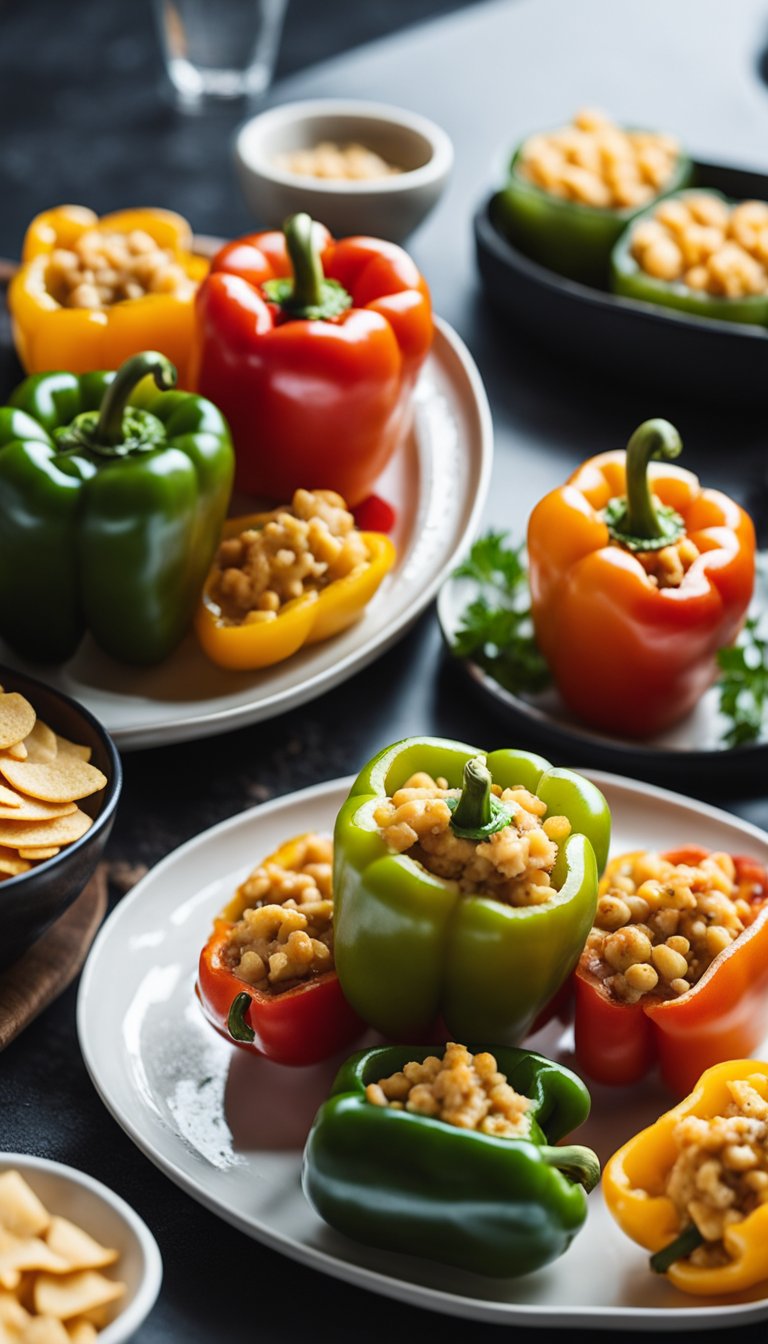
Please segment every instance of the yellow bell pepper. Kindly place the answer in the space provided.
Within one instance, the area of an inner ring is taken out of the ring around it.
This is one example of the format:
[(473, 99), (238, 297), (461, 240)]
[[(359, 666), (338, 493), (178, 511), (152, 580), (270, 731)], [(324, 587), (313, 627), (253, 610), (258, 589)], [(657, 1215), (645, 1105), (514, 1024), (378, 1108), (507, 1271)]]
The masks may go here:
[[(678, 1154), (673, 1135), (678, 1121), (690, 1115), (706, 1118), (722, 1115), (732, 1099), (726, 1084), (760, 1074), (768, 1081), (768, 1063), (745, 1059), (725, 1062), (706, 1070), (689, 1096), (654, 1123), (631, 1139), (612, 1156), (604, 1170), (602, 1184), (604, 1199), (611, 1214), (629, 1237), (655, 1254), (670, 1246), (685, 1231), (674, 1203), (665, 1193), (670, 1172)], [(671, 1283), (683, 1292), (707, 1297), (742, 1292), (768, 1279), (768, 1204), (762, 1204), (738, 1222), (724, 1227), (723, 1244), (730, 1261), (724, 1266), (702, 1267), (691, 1264), (688, 1257), (677, 1259), (664, 1270)]]
[(24, 241), (21, 267), (11, 281), (8, 297), (14, 340), (19, 357), (28, 374), (61, 369), (78, 374), (95, 370), (114, 369), (132, 355), (150, 347), (168, 356), (179, 372), (179, 386), (188, 386), (187, 369), (194, 331), (195, 293), (182, 297), (169, 293), (150, 293), (99, 308), (63, 307), (49, 290), (47, 276), (51, 255), (56, 248), (71, 249), (82, 235), (95, 229), (122, 233), (143, 230), (162, 248), (168, 250), (196, 286), (208, 272), (208, 261), (191, 253), (192, 234), (188, 223), (179, 215), (163, 209), (136, 209), (119, 211), (100, 218), (83, 206), (65, 205), (39, 214), (30, 224)]
[[(229, 670), (252, 670), (269, 666), (289, 658), (303, 646), (326, 640), (351, 625), (361, 614), (395, 561), (396, 551), (391, 539), (383, 533), (360, 532), (369, 552), (369, 560), (365, 567), (333, 581), (320, 590), (310, 589), (281, 607), (274, 620), (228, 625), (221, 621), (211, 590), (218, 573), (216, 566), (210, 572), (195, 616), (195, 630), (203, 650), (212, 661)], [(267, 513), (229, 519), (223, 529), (223, 539), (236, 536), (245, 530), (258, 527), (274, 515)]]

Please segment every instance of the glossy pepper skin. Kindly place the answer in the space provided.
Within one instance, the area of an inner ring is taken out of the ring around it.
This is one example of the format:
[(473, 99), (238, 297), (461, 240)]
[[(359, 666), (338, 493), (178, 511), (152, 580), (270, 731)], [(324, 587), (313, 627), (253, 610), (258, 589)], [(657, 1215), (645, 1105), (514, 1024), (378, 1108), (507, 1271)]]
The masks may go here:
[(28, 377), (11, 395), (10, 404), (0, 409), (0, 632), (18, 654), (43, 662), (61, 662), (73, 655), (87, 629), (102, 649), (121, 661), (140, 664), (160, 661), (178, 644), (190, 623), (218, 541), (231, 490), (234, 456), (226, 423), (217, 408), (199, 396), (169, 390), (176, 379), (173, 367), (159, 352), (146, 352), (129, 360), (118, 373), (99, 372), (78, 376), (66, 371)]
[(486, 756), (487, 769), (502, 788), (521, 784), (547, 803), (550, 815), (567, 815), (574, 829), (559, 852), (553, 878), (553, 898), (541, 906), (513, 907), (486, 896), (459, 893), (455, 884), (432, 875), (406, 854), (391, 853), (372, 818), (377, 807), (419, 769), (447, 778), (449, 787), (461, 787), (467, 764), (479, 754), (474, 747), (439, 738), (409, 738), (383, 750), (362, 770), (337, 818), (334, 843), (335, 945), (337, 970), (345, 995), (364, 1020), (391, 1038), (422, 1039), (441, 1014), (454, 1040), (485, 1040), (512, 1045), (521, 1039), (573, 969), (593, 921), (597, 895), (597, 877), (607, 858), (611, 819), (603, 796), (594, 785), (570, 771), (552, 768), (544, 758), (515, 750), (498, 750)]
[[(224, 962), (223, 953), (231, 926), (239, 920), (248, 904), (246, 896), (235, 896), (215, 919), (213, 931), (200, 956), (196, 992), (206, 1018), (220, 1034), (246, 1051), (262, 1055), (277, 1063), (300, 1066), (316, 1063), (350, 1045), (363, 1029), (363, 1024), (345, 1000), (335, 971), (327, 971), (280, 993), (262, 990), (240, 979)], [(263, 862), (291, 869), (300, 869), (302, 835), (286, 842)]]
[[(764, 326), (768, 321), (768, 298), (765, 294), (735, 298), (722, 297), (691, 289), (680, 281), (666, 281), (652, 276), (643, 270), (631, 252), (634, 228), (643, 221), (653, 218), (655, 205), (633, 219), (632, 223), (622, 234), (614, 246), (611, 256), (611, 287), (614, 292), (624, 297), (705, 318), (721, 321), (747, 323)], [(685, 202), (687, 196), (701, 194), (682, 191), (668, 199)], [(719, 193), (707, 188), (706, 195), (728, 200)], [(726, 201), (729, 205), (736, 206), (738, 201)]]
[[(522, 175), (519, 170), (522, 152), (522, 144), (513, 154), (505, 184), (494, 198), (491, 211), (497, 227), (528, 256), (559, 274), (586, 284), (603, 286), (608, 282), (612, 248), (629, 223), (639, 212), (637, 208), (615, 209), (594, 207), (549, 193)], [(680, 155), (675, 173), (664, 190), (655, 199), (655, 203), (688, 183), (693, 175), (689, 157)]]
[[(623, 1086), (637, 1082), (658, 1063), (664, 1083), (676, 1096), (688, 1091), (703, 1070), (725, 1059), (749, 1053), (761, 1043), (768, 1029), (768, 873), (761, 863), (748, 858), (733, 856), (741, 895), (752, 903), (757, 913), (753, 921), (710, 965), (705, 973), (686, 994), (666, 1001), (649, 996), (631, 1005), (616, 1000), (581, 958), (575, 974), (575, 1050), (579, 1067), (598, 1083)], [(698, 864), (708, 851), (693, 845), (663, 855), (673, 864)], [(626, 855), (610, 861), (600, 888), (606, 891)]]
[[(718, 674), (717, 650), (733, 642), (743, 623), (753, 591), (755, 571), (755, 539), (752, 521), (736, 502), (720, 492), (702, 486), (694, 474), (667, 461), (647, 465), (649, 456), (666, 452), (675, 457), (681, 448), (676, 429), (664, 420), (647, 421), (633, 435), (627, 451), (605, 452), (580, 466), (565, 485), (542, 498), (530, 517), (527, 542), (533, 619), (537, 641), (565, 704), (585, 722), (606, 732), (644, 739), (664, 730), (688, 714)], [(667, 505), (701, 552), (676, 588), (657, 588), (638, 560), (635, 550), (660, 548), (667, 542), (646, 532), (632, 550), (614, 538), (606, 516), (609, 508), (625, 501), (628, 483), (660, 516)]]
[[(672, 1244), (683, 1231), (676, 1208), (663, 1191), (677, 1153), (672, 1136), (677, 1122), (689, 1115), (708, 1118), (723, 1114), (731, 1099), (726, 1083), (758, 1075), (768, 1079), (768, 1063), (745, 1058), (721, 1063), (705, 1071), (686, 1098), (649, 1127), (637, 1134), (612, 1156), (603, 1172), (602, 1188), (606, 1206), (623, 1231), (633, 1240), (656, 1255)], [(693, 1266), (687, 1256), (676, 1260), (664, 1271), (672, 1284), (683, 1292), (704, 1296), (718, 1296), (745, 1291), (768, 1279), (768, 1204), (760, 1204), (756, 1210), (725, 1228), (723, 1242), (730, 1261), (721, 1267)]]
[[(319, 590), (308, 590), (301, 596), (285, 604), (274, 621), (253, 624), (227, 625), (221, 621), (219, 608), (210, 595), (218, 571), (215, 565), (210, 572), (195, 617), (195, 629), (204, 652), (215, 663), (227, 669), (238, 670), (255, 669), (273, 665), (291, 656), (302, 647), (322, 641), (342, 631), (359, 618), (396, 559), (395, 545), (384, 534), (364, 531), (363, 536), (368, 548), (369, 560), (363, 569), (336, 580)], [(272, 515), (257, 514), (227, 520), (223, 530), (224, 538), (236, 536), (245, 529), (258, 527)]]
[(189, 387), (188, 370), (195, 324), (194, 293), (184, 299), (166, 293), (152, 293), (97, 309), (62, 307), (47, 288), (46, 271), (52, 251), (71, 248), (82, 235), (96, 228), (121, 234), (139, 230), (149, 234), (162, 249), (169, 250), (190, 279), (198, 284), (208, 272), (208, 261), (191, 253), (193, 239), (189, 225), (180, 215), (161, 209), (139, 209), (118, 211), (100, 218), (83, 206), (65, 205), (38, 215), (30, 224), (23, 244), (22, 265), (10, 284), (8, 298), (16, 350), (25, 369), (30, 374), (66, 368), (74, 373), (116, 368), (132, 355), (148, 348), (158, 349), (177, 367), (180, 385)]
[(428, 286), (407, 254), (394, 244), (362, 236), (335, 241), (305, 214), (288, 220), (285, 231), (250, 235), (225, 246), (216, 256), (198, 300), (199, 332), (195, 374), (199, 391), (219, 405), (232, 427), (237, 456), (237, 486), (247, 493), (276, 500), (290, 498), (297, 487), (337, 490), (352, 508), (366, 497), (408, 428), (414, 383), (429, 350), (434, 332)]
[(341, 1067), (330, 1096), (316, 1116), (304, 1153), (303, 1188), (311, 1204), (330, 1225), (356, 1241), (439, 1261), (481, 1274), (508, 1278), (529, 1273), (563, 1254), (586, 1218), (586, 1195), (600, 1177), (598, 1160), (589, 1149), (551, 1146), (586, 1119), (591, 1102), (582, 1082), (566, 1069), (532, 1052), (494, 1046), (472, 1048), (492, 1051), (513, 1088), (533, 1100), (531, 1133), (528, 1139), (495, 1138), (421, 1115), (375, 1106), (365, 1099), (365, 1086), (435, 1052), (435, 1046), (394, 1046), (358, 1052)]

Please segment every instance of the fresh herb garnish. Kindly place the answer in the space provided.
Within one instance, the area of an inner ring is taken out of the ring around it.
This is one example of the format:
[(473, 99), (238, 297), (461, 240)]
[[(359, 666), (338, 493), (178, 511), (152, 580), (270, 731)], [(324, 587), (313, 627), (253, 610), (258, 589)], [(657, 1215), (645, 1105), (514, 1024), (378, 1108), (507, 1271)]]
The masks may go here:
[(454, 572), (454, 577), (472, 579), (480, 591), (462, 612), (452, 649), (459, 657), (471, 657), (501, 685), (514, 693), (540, 691), (550, 683), (549, 669), (535, 642), (531, 617), (529, 591), (523, 544), (516, 547), (507, 544), (508, 533), (490, 531), (475, 541), (467, 558)]
[(731, 748), (760, 739), (768, 704), (768, 640), (758, 635), (758, 618), (747, 619), (739, 643), (732, 647), (719, 650), (717, 656), (722, 675), (718, 682), (720, 712), (733, 722), (723, 736), (724, 743)]

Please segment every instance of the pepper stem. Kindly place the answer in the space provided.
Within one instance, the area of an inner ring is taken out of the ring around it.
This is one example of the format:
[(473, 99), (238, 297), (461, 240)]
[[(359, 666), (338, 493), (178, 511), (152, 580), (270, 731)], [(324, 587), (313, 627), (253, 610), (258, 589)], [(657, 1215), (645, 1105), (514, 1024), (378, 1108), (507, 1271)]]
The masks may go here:
[(128, 400), (136, 385), (146, 376), (151, 375), (160, 391), (172, 390), (177, 380), (176, 369), (167, 357), (156, 351), (144, 351), (126, 360), (117, 371), (102, 400), (94, 435), (96, 443), (114, 447), (123, 441), (123, 418)]
[(249, 1043), (253, 1042), (255, 1034), (253, 1030), (246, 1020), (246, 1015), (251, 1005), (252, 999), (247, 993), (243, 992), (235, 996), (230, 1008), (227, 1021), (227, 1027), (232, 1040)]
[(305, 211), (292, 216), (285, 221), (283, 228), (287, 249), (293, 269), (292, 307), (309, 308), (320, 306), (323, 300), (323, 286), (325, 278), (319, 250), (314, 239), (314, 224), (312, 219)]
[(564, 1145), (562, 1146), (544, 1146), (538, 1149), (545, 1162), (561, 1171), (578, 1183), (589, 1193), (599, 1183), (601, 1172), (600, 1164), (596, 1154), (589, 1148), (578, 1145)]
[(657, 1273), (665, 1273), (676, 1261), (687, 1258), (698, 1247), (704, 1243), (704, 1237), (696, 1225), (692, 1223), (684, 1229), (673, 1241), (650, 1257), (650, 1268)]
[(483, 830), (491, 822), (491, 793), (492, 777), (483, 756), (478, 756), (467, 761), (463, 770), (462, 792), (452, 817), (453, 826), (465, 830)]
[(676, 511), (658, 502), (652, 494), (648, 473), (649, 464), (653, 460), (672, 461), (682, 452), (682, 441), (676, 428), (668, 421), (656, 418), (643, 422), (632, 435), (626, 448), (626, 496), (613, 498), (606, 507), (604, 517), (612, 538), (632, 551), (655, 550), (674, 543), (685, 533), (684, 521)]

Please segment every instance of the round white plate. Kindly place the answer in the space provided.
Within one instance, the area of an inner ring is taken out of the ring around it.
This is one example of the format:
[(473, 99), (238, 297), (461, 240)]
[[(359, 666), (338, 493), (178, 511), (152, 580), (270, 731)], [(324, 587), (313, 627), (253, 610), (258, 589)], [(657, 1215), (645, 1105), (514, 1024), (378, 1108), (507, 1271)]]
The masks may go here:
[(393, 534), (399, 559), (358, 623), (333, 639), (310, 648), (271, 668), (249, 673), (226, 672), (209, 662), (190, 633), (173, 655), (153, 669), (122, 665), (103, 655), (87, 637), (73, 659), (59, 669), (30, 665), (0, 644), (0, 661), (36, 674), (86, 705), (101, 721), (122, 749), (152, 746), (210, 735), (276, 716), (326, 692), (362, 668), (403, 635), (436, 594), (440, 584), (476, 530), (490, 479), (493, 432), (487, 397), (474, 361), (461, 340), (448, 324), (436, 318), (435, 340), (416, 387), (414, 429), (378, 482), (375, 491), (394, 506), (398, 518)]
[[(123, 900), (103, 927), (90, 953), (78, 996), (78, 1034), (86, 1064), (103, 1101), (133, 1140), (167, 1175), (201, 1203), (254, 1238), (320, 1271), (412, 1304), (470, 1318), (528, 1326), (565, 1325), (598, 1328), (700, 1329), (739, 1324), (768, 1316), (768, 1298), (759, 1291), (735, 1300), (695, 1300), (679, 1293), (648, 1269), (647, 1254), (623, 1236), (605, 1211), (599, 1189), (590, 1196), (588, 1221), (564, 1257), (545, 1269), (517, 1280), (497, 1281), (355, 1244), (328, 1228), (306, 1203), (300, 1187), (301, 1151), (315, 1111), (328, 1093), (339, 1059), (306, 1069), (283, 1068), (230, 1046), (205, 1023), (193, 993), (198, 954), (209, 933), (212, 918), (244, 875), (282, 840), (307, 829), (329, 830), (352, 781), (338, 780), (273, 801), (216, 826), (169, 855)], [(768, 835), (726, 813), (661, 790), (614, 776), (592, 773), (609, 800), (614, 820), (613, 852), (644, 847), (672, 848), (688, 842), (746, 853), (768, 863)], [(672, 1105), (660, 1086), (652, 1079), (633, 1089), (593, 1088), (593, 1113), (578, 1138), (594, 1147), (603, 1161), (626, 1139)], [(569, 1043), (551, 1028), (534, 1039), (534, 1047), (569, 1063)]]

